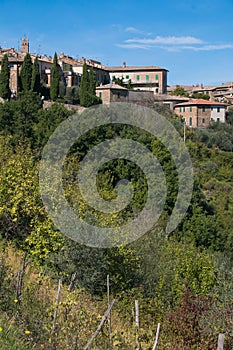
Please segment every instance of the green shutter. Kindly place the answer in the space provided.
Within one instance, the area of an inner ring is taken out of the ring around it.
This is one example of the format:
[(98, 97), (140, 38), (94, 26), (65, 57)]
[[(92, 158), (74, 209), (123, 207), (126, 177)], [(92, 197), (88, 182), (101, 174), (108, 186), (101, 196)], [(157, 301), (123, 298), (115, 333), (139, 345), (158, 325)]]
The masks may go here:
[(149, 75), (146, 75), (146, 82), (150, 81), (149, 80)]
[(155, 80), (158, 81), (159, 79), (158, 74), (155, 75)]
[(140, 79), (140, 75), (137, 75), (136, 78), (137, 81), (141, 80)]

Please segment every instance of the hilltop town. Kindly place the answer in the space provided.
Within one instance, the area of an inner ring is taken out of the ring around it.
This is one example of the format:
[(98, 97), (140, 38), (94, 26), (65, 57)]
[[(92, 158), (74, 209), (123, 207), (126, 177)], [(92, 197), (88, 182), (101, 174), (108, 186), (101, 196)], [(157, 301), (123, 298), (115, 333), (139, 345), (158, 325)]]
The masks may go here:
[[(57, 57), (57, 62), (59, 69), (59, 81), (58, 98), (64, 98), (66, 92), (74, 93), (78, 94), (83, 74), (84, 63), (88, 70), (92, 69), (94, 73), (96, 85), (95, 95), (104, 103), (117, 102), (122, 102), (143, 103), (147, 102), (164, 104), (178, 115), (182, 116), (185, 120), (187, 126), (191, 127), (208, 127), (212, 121), (226, 122), (226, 110), (233, 102), (233, 82), (225, 83), (218, 86), (203, 86), (203, 84), (190, 86), (168, 86), (167, 81), (168, 69), (155, 66), (128, 66), (124, 61), (121, 66), (106, 66), (96, 60), (83, 58), (79, 59), (60, 53)], [(12, 98), (16, 98), (20, 89), (20, 74), (26, 55), (30, 52), (28, 38), (23, 38), (21, 44), (21, 49), (17, 50), (14, 48), (0, 48), (0, 63), (3, 59), (4, 55), (7, 55), (10, 67), (10, 78), (9, 85)], [(41, 91), (42, 98), (46, 100), (50, 99), (49, 90), (51, 86), (53, 63), (54, 59), (50, 56), (43, 55), (39, 55), (35, 53), (29, 53), (33, 63), (37, 59), (41, 83), (43, 87)], [(74, 100), (67, 103), (75, 103)]]

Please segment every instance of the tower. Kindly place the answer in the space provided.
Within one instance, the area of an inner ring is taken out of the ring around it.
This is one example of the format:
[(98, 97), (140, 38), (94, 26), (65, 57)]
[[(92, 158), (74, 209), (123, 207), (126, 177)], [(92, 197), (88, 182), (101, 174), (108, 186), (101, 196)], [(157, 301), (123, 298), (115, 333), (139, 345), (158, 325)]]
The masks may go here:
[(22, 53), (29, 53), (29, 42), (28, 38), (22, 38), (22, 44), (21, 49)]

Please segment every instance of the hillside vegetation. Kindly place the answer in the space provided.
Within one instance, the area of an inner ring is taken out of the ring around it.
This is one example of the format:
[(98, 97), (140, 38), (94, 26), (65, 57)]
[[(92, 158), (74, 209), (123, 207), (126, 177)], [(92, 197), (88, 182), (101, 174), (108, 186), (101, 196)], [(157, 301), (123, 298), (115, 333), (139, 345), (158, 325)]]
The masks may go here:
[[(59, 104), (53, 104), (49, 110), (42, 109), (41, 101), (38, 95), (29, 91), (22, 94), (18, 100), (0, 104), (0, 263), (0, 349), (59, 349), (84, 349), (108, 308), (105, 277), (110, 276), (110, 299), (115, 301), (111, 314), (111, 341), (113, 349), (134, 349), (139, 342), (141, 349), (153, 349), (158, 322), (161, 326), (158, 350), (197, 350), (216, 349), (218, 334), (225, 333), (224, 350), (233, 349), (233, 297), (232, 293), (233, 283), (233, 180), (232, 125), (214, 125), (204, 131), (188, 130), (186, 143), (193, 162), (195, 179), (192, 200), (184, 219), (172, 234), (165, 234), (166, 223), (175, 203), (178, 189), (178, 179), (174, 162), (169, 152), (159, 140), (144, 131), (124, 125), (105, 126), (94, 129), (82, 136), (71, 149), (63, 168), (63, 185), (67, 199), (77, 213), (85, 220), (90, 212), (99, 226), (106, 227), (121, 224), (126, 217), (131, 218), (142, 209), (146, 199), (147, 187), (145, 176), (137, 165), (122, 159), (114, 160), (105, 165), (98, 174), (97, 186), (104, 199), (116, 198), (115, 184), (120, 180), (126, 178), (130, 180), (134, 189), (134, 195), (129, 206), (118, 215), (110, 218), (100, 213), (95, 214), (85, 203), (78, 188), (77, 175), (80, 163), (88, 150), (103, 140), (118, 137), (134, 139), (147, 146), (159, 160), (164, 172), (167, 184), (167, 196), (163, 211), (158, 223), (151, 231), (133, 243), (109, 249), (100, 249), (83, 246), (62, 235), (47, 215), (40, 196), (38, 174), (42, 150), (49, 137), (58, 125), (72, 114)], [(93, 349), (110, 349), (108, 321), (92, 344)], [(183, 121), (157, 105), (153, 107), (168, 118), (182, 135), (183, 131)], [(140, 327), (135, 329), (135, 300), (139, 301)], [(56, 303), (59, 280), (61, 284), (59, 299)]]

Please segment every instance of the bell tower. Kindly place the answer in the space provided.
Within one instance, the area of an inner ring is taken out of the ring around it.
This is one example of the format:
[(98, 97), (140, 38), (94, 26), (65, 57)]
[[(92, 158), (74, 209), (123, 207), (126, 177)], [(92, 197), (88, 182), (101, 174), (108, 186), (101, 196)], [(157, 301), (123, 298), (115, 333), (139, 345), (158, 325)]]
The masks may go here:
[(22, 53), (29, 53), (29, 42), (28, 38), (22, 38), (22, 44), (21, 49)]

